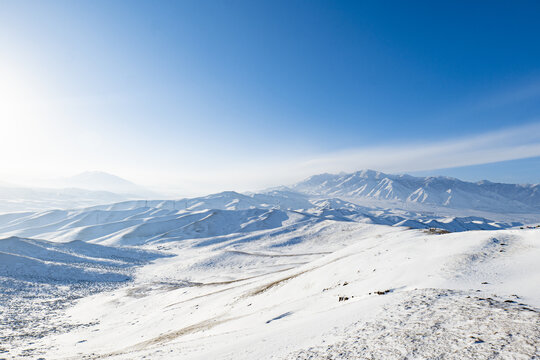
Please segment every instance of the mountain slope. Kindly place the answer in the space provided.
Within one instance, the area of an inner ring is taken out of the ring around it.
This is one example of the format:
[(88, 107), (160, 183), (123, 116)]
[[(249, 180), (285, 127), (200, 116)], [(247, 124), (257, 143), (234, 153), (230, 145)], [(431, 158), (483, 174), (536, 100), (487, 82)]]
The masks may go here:
[(0, 277), (43, 282), (57, 281), (72, 282), (88, 281), (93, 282), (111, 282), (126, 281), (130, 279), (128, 271), (129, 268), (159, 258), (159, 254), (146, 252), (141, 250), (112, 248), (78, 241), (66, 243), (55, 243), (41, 240), (27, 239), (16, 237), (0, 239)]
[(151, 358), (156, 359), (359, 359), (366, 355), (376, 359), (424, 358), (479, 359), (506, 358), (534, 358), (538, 351), (539, 301), (537, 258), (540, 248), (535, 230), (506, 230), (494, 232), (472, 232), (434, 236), (420, 232), (373, 225), (336, 223), (323, 229), (320, 223), (302, 230), (307, 241), (280, 248), (273, 247), (272, 238), (265, 238), (255, 243), (231, 243), (224, 247), (192, 247), (184, 243), (163, 244), (175, 257), (158, 260), (142, 269), (132, 284), (112, 293), (102, 293), (79, 303), (67, 313), (80, 323), (96, 323), (38, 341), (37, 345), (55, 344), (44, 357), (61, 358), (74, 353), (109, 359)]

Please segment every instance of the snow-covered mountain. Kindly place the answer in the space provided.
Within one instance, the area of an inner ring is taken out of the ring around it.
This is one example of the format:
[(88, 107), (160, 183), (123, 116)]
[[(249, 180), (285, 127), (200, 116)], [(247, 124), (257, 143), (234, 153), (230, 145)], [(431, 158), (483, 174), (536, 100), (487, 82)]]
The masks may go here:
[(540, 209), (540, 184), (532, 185), (505, 184), (482, 181), (474, 183), (448, 177), (416, 177), (408, 175), (392, 175), (370, 170), (364, 170), (349, 174), (322, 174), (313, 176), (292, 186), (292, 190), (311, 195), (311, 196), (338, 197), (346, 199), (388, 201), (421, 204), (460, 209), (473, 209), (494, 212), (531, 212), (538, 213)]
[[(0, 215), (0, 237), (17, 236), (64, 242), (78, 240), (108, 245), (137, 245), (195, 239), (204, 239), (220, 237), (224, 239), (264, 236), (271, 236), (275, 233), (289, 233), (306, 226), (324, 222), (354, 222), (406, 227), (420, 229), (436, 228), (452, 232), (472, 230), (495, 230), (523, 225), (518, 222), (493, 221), (482, 217), (464, 217), (428, 215), (408, 211), (365, 207), (335, 198), (309, 200), (305, 195), (289, 192), (275, 191), (264, 194), (244, 194), (228, 191), (203, 197), (178, 200), (151, 201), (137, 200), (73, 210), (54, 210)], [(214, 244), (222, 240), (214, 239)]]

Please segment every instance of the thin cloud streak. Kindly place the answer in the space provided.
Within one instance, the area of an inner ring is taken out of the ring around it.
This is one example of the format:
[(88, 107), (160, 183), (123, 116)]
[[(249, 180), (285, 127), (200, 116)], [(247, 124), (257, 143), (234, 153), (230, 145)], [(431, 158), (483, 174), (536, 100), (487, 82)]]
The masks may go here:
[(529, 125), (468, 137), (435, 142), (418, 143), (357, 149), (328, 154), (305, 162), (301, 165), (306, 169), (313, 171), (337, 172), (344, 171), (348, 172), (364, 168), (371, 168), (383, 171), (396, 172), (418, 171), (460, 166), (474, 165), (500, 161), (540, 156), (540, 122)]
[(367, 168), (390, 173), (403, 173), (482, 164), (540, 156), (540, 121), (528, 125), (462, 138), (433, 141), (407, 143), (360, 148), (321, 154), (311, 157), (302, 157), (294, 154), (278, 157), (254, 159), (224, 165), (203, 163), (196, 165), (153, 169), (145, 172), (153, 174), (151, 179), (141, 176), (139, 172), (128, 174), (112, 172), (172, 197), (203, 195), (224, 190), (253, 191), (276, 186), (291, 184), (315, 174), (328, 173), (351, 172)]
[(199, 195), (226, 190), (249, 191), (293, 183), (315, 174), (328, 173), (351, 172), (367, 168), (392, 173), (402, 173), (481, 164), (540, 156), (540, 122), (528, 125), (469, 137), (421, 143), (414, 143), (353, 149), (320, 155), (312, 158), (296, 158), (240, 164), (227, 169), (201, 171), (177, 179), (174, 183), (183, 185), (181, 190), (182, 194)]

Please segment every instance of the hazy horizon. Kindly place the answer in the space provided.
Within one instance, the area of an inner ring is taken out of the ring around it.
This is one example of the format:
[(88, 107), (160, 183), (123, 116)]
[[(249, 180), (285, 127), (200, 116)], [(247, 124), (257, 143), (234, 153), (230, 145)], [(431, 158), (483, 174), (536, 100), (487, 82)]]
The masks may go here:
[[(107, 188), (107, 184), (99, 184), (98, 189), (92, 186), (71, 186), (66, 183), (69, 179), (82, 175), (110, 176), (119, 181), (128, 181), (132, 185), (141, 187), (140, 191), (148, 191), (148, 194), (169, 199), (179, 198), (185, 196), (199, 196), (226, 191), (251, 192), (265, 190), (269, 188), (292, 185), (303, 180), (312, 175), (316, 175), (320, 173), (298, 178), (288, 183), (278, 183), (262, 188), (247, 188), (217, 186), (195, 190), (187, 188), (182, 188), (182, 184), (170, 187), (147, 184), (141, 184), (115, 174), (99, 170), (90, 170), (67, 177), (45, 178), (38, 178), (16, 183), (1, 181), (0, 186), (59, 189), (68, 187), (72, 187), (91, 190), (97, 190), (129, 194), (129, 189), (122, 191), (115, 191), (116, 184)], [(517, 184), (538, 184), (535, 168), (539, 165), (540, 157), (531, 158), (488, 163), (483, 164), (422, 171), (410, 171), (388, 172), (392, 174), (405, 174), (418, 177), (437, 176), (451, 177), (470, 182), (476, 182), (485, 180), (498, 183)], [(502, 173), (500, 169), (515, 169), (510, 173)], [(350, 171), (372, 170), (379, 171), (378, 169), (369, 169), (365, 168)], [(333, 174), (347, 173), (343, 171), (329, 172)], [(529, 181), (517, 181), (517, 179), (532, 179)]]

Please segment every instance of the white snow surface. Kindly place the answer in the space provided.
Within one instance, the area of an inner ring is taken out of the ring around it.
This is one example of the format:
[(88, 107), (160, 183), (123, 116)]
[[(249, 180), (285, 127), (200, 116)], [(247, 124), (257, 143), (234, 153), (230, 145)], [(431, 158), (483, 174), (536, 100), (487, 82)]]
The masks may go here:
[[(258, 194), (240, 194), (230, 191), (197, 198), (172, 201), (136, 200), (72, 210), (55, 210), (0, 214), (0, 358), (91, 359), (535, 359), (540, 357), (540, 228), (528, 220), (538, 215), (534, 204), (526, 206), (522, 221), (495, 220), (458, 211), (415, 211), (383, 206), (363, 206), (335, 194), (304, 194), (283, 188)], [(430, 199), (419, 190), (413, 199)], [(458, 193), (457, 188), (444, 189), (446, 195)], [(325, 187), (333, 180), (330, 175), (324, 178)], [(353, 179), (338, 186), (345, 188)]]
[(4, 239), (0, 239), (0, 277), (41, 282), (54, 282), (58, 281), (71, 282), (120, 282), (129, 280), (130, 278), (125, 270), (133, 266), (153, 260), (161, 256), (157, 253), (151, 253), (137, 249), (119, 248), (114, 248), (77, 241), (65, 243), (57, 243), (39, 240), (11, 237)]
[[(537, 260), (540, 255), (539, 230), (472, 231), (440, 235), (386, 226), (326, 220), (289, 233), (239, 243), (235, 239), (204, 246), (197, 239), (148, 246), (176, 255), (158, 260), (137, 270), (134, 281), (121, 288), (88, 296), (80, 300), (63, 314), (67, 323), (87, 324), (59, 334), (49, 334), (33, 343), (46, 359), (102, 358), (125, 359), (141, 358), (224, 359), (247, 359), (454, 358), (482, 359), (499, 358), (534, 358), (539, 355), (540, 307), (540, 272)], [(299, 242), (289, 241), (298, 237), (303, 239)], [(291, 245), (275, 246), (288, 241)]]

